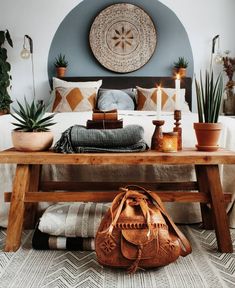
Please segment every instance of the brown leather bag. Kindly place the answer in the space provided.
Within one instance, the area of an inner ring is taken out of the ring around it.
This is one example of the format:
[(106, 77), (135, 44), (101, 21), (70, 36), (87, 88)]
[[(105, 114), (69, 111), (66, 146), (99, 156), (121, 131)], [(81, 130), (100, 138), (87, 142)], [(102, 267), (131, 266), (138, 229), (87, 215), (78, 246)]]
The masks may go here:
[[(145, 268), (164, 266), (176, 260), (180, 255), (185, 256), (191, 253), (191, 247), (189, 242), (183, 234), (174, 223), (166, 211), (161, 200), (157, 194), (135, 185), (120, 188), (123, 191), (116, 196), (112, 203), (111, 207), (104, 216), (101, 222), (95, 238), (95, 246), (98, 262), (105, 266), (124, 268), (129, 268), (128, 273), (134, 273), (138, 267)], [(136, 190), (129, 190), (132, 186)]]

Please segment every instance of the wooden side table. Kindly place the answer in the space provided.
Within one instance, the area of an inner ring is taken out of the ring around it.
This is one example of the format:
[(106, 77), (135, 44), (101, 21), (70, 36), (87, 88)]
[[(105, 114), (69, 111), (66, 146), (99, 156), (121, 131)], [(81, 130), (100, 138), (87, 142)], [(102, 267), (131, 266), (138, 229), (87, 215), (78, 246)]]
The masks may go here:
[[(17, 152), (12, 149), (0, 152), (0, 163), (16, 163), (17, 165), (13, 185), (13, 189), (12, 193), (5, 193), (5, 201), (11, 201), (8, 223), (5, 251), (16, 251), (20, 245), (26, 203), (36, 203), (41, 201), (56, 202), (91, 201), (97, 202), (105, 201), (112, 201), (113, 197), (118, 193), (114, 186), (110, 187), (113, 191), (105, 191), (106, 183), (100, 183), (104, 185), (97, 185), (98, 190), (94, 194), (94, 189), (87, 191), (87, 187), (80, 185), (80, 191), (65, 192), (51, 191), (52, 190), (64, 190), (64, 188), (75, 190), (80, 184), (76, 182), (57, 182), (43, 183), (40, 178), (40, 172), (42, 165), (46, 164), (95, 165), (116, 165), (120, 164), (139, 165), (194, 165), (196, 170), (197, 182), (177, 182), (155, 183), (156, 189), (163, 201), (186, 202), (200, 202), (203, 221), (207, 227), (211, 225), (206, 208), (207, 203), (211, 204), (212, 209), (213, 223), (217, 238), (218, 248), (220, 252), (233, 252), (233, 250), (225, 206), (226, 202), (231, 201), (231, 195), (223, 193), (220, 179), (219, 168), (219, 164), (235, 164), (235, 152), (220, 149), (214, 152), (205, 152), (196, 150), (192, 148), (183, 150), (175, 153), (166, 153), (154, 151), (149, 151), (137, 153), (97, 153), (75, 154), (60, 154), (48, 151), (44, 152)], [(38, 187), (50, 187), (50, 192), (40, 192)], [(148, 188), (148, 183), (141, 183), (144, 187)], [(124, 185), (128, 183), (118, 183), (118, 185)]]

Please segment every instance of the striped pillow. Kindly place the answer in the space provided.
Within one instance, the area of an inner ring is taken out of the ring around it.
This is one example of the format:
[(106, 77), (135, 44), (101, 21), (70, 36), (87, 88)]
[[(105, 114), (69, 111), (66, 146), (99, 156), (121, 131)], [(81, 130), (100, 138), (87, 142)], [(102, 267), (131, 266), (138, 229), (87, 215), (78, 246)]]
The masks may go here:
[(91, 237), (74, 237), (54, 236), (41, 232), (37, 226), (33, 234), (32, 241), (32, 245), (33, 249), (40, 250), (45, 250), (49, 249), (56, 250), (70, 250), (91, 251), (95, 250), (95, 238)]
[(73, 203), (59, 203), (49, 206), (41, 217), (38, 228), (41, 232), (56, 236), (77, 237), (94, 237), (98, 228), (102, 218), (105, 213), (109, 208), (110, 204), (87, 202), (89, 203), (78, 202)]

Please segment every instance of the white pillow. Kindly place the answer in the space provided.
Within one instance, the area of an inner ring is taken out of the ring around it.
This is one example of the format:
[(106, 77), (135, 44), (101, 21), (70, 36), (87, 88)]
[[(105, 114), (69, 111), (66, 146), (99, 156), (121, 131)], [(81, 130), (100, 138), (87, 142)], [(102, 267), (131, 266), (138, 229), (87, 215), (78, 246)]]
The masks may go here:
[(102, 84), (102, 80), (93, 81), (75, 82), (66, 81), (53, 77), (53, 89), (51, 92), (51, 98), (49, 101), (49, 103), (47, 109), (48, 112), (53, 112), (53, 107), (55, 106), (54, 104), (56, 100), (56, 91), (55, 93), (56, 88), (95, 88), (95, 91), (97, 95), (98, 91)]
[[(166, 88), (162, 87), (162, 95), (163, 99), (161, 99), (166, 101), (162, 101), (162, 110), (165, 111), (170, 111), (168, 112), (174, 111), (175, 107), (175, 89), (173, 88)], [(183, 112), (190, 112), (189, 106), (185, 99), (185, 93), (187, 91), (183, 88), (184, 89), (180, 89), (180, 110)]]
[(88, 87), (58, 87), (56, 88), (55, 89), (55, 97), (52, 108), (52, 112), (74, 112), (91, 111), (95, 108), (96, 104), (96, 100), (97, 94), (96, 88)]
[[(156, 111), (157, 103), (157, 88), (146, 88), (138, 87), (137, 85), (137, 110), (147, 110)], [(167, 88), (161, 87), (162, 93), (162, 99), (161, 103), (162, 107), (161, 106), (162, 111), (173, 112), (175, 109), (175, 104), (176, 92), (174, 88)], [(180, 110), (183, 112), (189, 112), (190, 110), (188, 104), (185, 100), (185, 89), (180, 89)]]
[(102, 83), (102, 80), (94, 81), (76, 82), (71, 82), (62, 80), (55, 77), (53, 77), (53, 89), (54, 89), (58, 87), (63, 87), (67, 88), (71, 87), (86, 88), (96, 88), (97, 90), (101, 87)]

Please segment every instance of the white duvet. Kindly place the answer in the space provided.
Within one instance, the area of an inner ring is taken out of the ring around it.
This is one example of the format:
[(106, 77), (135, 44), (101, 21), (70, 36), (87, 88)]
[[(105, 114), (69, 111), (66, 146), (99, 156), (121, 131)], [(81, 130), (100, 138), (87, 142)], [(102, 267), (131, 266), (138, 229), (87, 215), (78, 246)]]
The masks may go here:
[[(119, 181), (154, 181), (171, 179), (171, 181), (178, 180), (186, 181), (195, 177), (194, 172), (191, 166), (166, 166), (162, 167), (152, 166), (131, 166), (125, 165), (121, 166), (88, 166), (76, 167), (56, 166), (53, 165), (45, 167), (43, 171), (42, 177), (47, 178), (51, 178), (59, 180), (63, 177), (67, 180), (80, 179), (86, 181), (112, 181), (118, 178)], [(140, 124), (144, 129), (144, 137), (146, 142), (150, 146), (152, 134), (154, 130), (154, 126), (151, 121), (157, 118), (154, 111), (118, 111), (119, 119), (122, 118), (124, 125), (133, 124)], [(91, 118), (91, 112), (70, 112), (66, 113), (59, 113), (55, 115), (55, 119), (56, 125), (52, 126), (52, 131), (54, 135), (54, 144), (60, 137), (62, 132), (74, 124), (86, 125), (86, 121)], [(11, 191), (12, 180), (14, 175), (15, 165), (9, 164), (0, 164), (0, 226), (6, 227), (9, 204), (4, 203), (4, 191)], [(185, 223), (197, 222), (201, 220), (199, 208), (199, 204), (182, 204), (178, 203), (172, 204), (170, 203), (166, 206), (176, 222)], [(182, 139), (183, 147), (194, 147), (196, 143), (195, 134), (193, 128), (193, 122), (197, 122), (197, 114), (191, 113), (183, 113), (182, 118)], [(220, 122), (224, 123), (220, 143), (221, 147), (227, 148), (235, 151), (235, 119), (228, 117), (220, 116)], [(11, 123), (13, 119), (10, 115), (0, 116), (0, 151), (12, 147), (11, 132), (15, 128)], [(221, 168), (221, 173), (224, 191), (228, 192), (232, 192), (235, 199), (235, 165), (228, 165)], [(163, 129), (164, 132), (172, 131), (174, 124), (173, 113), (164, 112), (161, 117), (165, 122)], [(228, 208), (230, 227), (235, 228), (235, 208), (231, 203)]]

